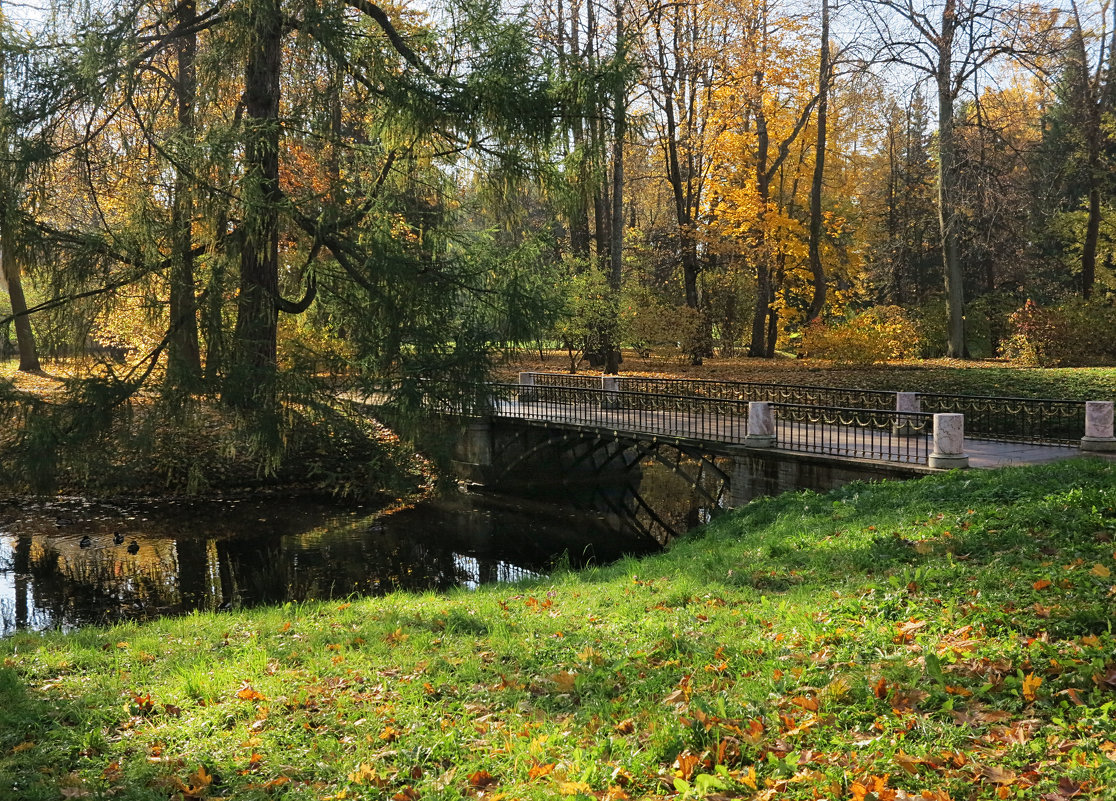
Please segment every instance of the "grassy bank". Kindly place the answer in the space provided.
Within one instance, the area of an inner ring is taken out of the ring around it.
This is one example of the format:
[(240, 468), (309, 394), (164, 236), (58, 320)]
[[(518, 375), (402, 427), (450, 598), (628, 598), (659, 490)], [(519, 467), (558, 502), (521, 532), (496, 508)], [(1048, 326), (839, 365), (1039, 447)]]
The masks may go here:
[(955, 473), (903, 484), (855, 485), (828, 495), (799, 494), (756, 502), (655, 557), (519, 585), (441, 596), (408, 595), (197, 616), (67, 635), (19, 635), (0, 644), (0, 798), (261, 799), (645, 798), (649, 797), (921, 799), (1116, 797), (1116, 639), (1111, 628), (1116, 585), (1116, 465), (1081, 461), (1010, 471)]

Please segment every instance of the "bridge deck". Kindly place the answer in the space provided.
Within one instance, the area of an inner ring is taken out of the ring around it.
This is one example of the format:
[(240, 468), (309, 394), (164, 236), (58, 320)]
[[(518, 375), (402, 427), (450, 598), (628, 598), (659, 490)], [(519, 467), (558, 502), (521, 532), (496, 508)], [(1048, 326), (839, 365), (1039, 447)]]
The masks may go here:
[[(493, 410), (495, 416), (567, 428), (594, 429), (641, 437), (669, 438), (705, 447), (714, 452), (731, 453), (745, 447), (746, 417), (738, 414), (688, 414), (684, 412), (640, 409), (604, 409), (581, 403), (524, 403), (514, 400), (498, 400)], [(924, 467), (933, 443), (928, 433), (901, 437), (871, 428), (777, 420), (777, 444), (767, 450), (822, 455), (832, 458), (848, 458)], [(966, 438), (965, 449), (971, 467), (982, 468), (1046, 463), (1079, 455), (1076, 447)]]

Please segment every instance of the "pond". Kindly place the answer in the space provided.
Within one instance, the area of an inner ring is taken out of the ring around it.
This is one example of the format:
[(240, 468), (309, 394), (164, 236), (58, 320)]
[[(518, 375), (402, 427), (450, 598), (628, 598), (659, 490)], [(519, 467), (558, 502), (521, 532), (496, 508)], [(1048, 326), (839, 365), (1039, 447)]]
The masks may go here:
[[(77, 498), (27, 499), (0, 503), (0, 637), (19, 629), (72, 628), (200, 610), (217, 610), (269, 603), (383, 594), (393, 590), (436, 591), (543, 576), (560, 563), (576, 568), (654, 551), (660, 547), (644, 523), (648, 503), (634, 487), (608, 487), (564, 492), (563, 503), (462, 492), (386, 515), (325, 503), (266, 496), (194, 501), (101, 502)], [(639, 477), (644, 493), (656, 507), (656, 520), (681, 532), (708, 519), (711, 512), (686, 484), (658, 466), (649, 464)]]

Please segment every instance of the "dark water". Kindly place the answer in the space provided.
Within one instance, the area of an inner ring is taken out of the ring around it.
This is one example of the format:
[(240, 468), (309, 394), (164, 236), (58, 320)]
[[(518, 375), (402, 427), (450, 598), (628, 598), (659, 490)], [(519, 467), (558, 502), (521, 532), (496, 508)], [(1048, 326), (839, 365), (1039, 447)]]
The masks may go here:
[(435, 591), (546, 575), (558, 562), (575, 568), (657, 550), (655, 525), (682, 532), (708, 519), (709, 497), (697, 498), (690, 484), (652, 464), (640, 473), (639, 487), (610, 487), (567, 493), (566, 505), (464, 493), (386, 515), (321, 503), (273, 498), (185, 502), (102, 503), (75, 498), (0, 503), (0, 636), (18, 629), (73, 628), (90, 624), (286, 601), (382, 594), (397, 589)]

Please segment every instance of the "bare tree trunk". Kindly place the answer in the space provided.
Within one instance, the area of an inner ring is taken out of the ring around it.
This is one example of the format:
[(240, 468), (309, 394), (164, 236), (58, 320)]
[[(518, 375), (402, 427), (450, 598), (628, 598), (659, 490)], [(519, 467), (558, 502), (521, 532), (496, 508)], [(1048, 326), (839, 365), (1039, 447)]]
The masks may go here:
[(1097, 179), (1094, 174), (1089, 181), (1094, 184), (1089, 190), (1088, 201), (1088, 214), (1085, 239), (1083, 245), (1081, 261), (1081, 284), (1082, 296), (1086, 301), (1091, 297), (1095, 281), (1096, 269), (1096, 257), (1101, 217), (1100, 188), (1095, 185)]
[[(626, 91), (623, 82), (618, 82), (613, 97), (614, 132), (612, 147), (612, 201), (610, 235), (610, 259), (609, 282), (615, 306), (619, 309), (619, 297), (622, 287), (624, 222), (623, 214), (624, 144), (626, 133)], [(620, 344), (618, 326), (614, 324), (605, 355), (605, 374), (616, 374), (619, 370)], [(623, 57), (625, 45), (625, 34), (621, 0), (615, 0), (615, 42), (617, 57)]]
[(767, 254), (765, 228), (766, 206), (770, 193), (770, 177), (768, 173), (769, 135), (765, 116), (762, 109), (762, 105), (758, 105), (755, 113), (757, 141), (756, 176), (757, 193), (759, 198), (761, 218), (756, 233), (756, 244), (754, 249), (757, 269), (757, 291), (752, 323), (752, 336), (748, 351), (749, 357), (764, 357), (767, 353), (766, 341), (767, 329), (767, 321), (773, 299), (772, 278)]
[(964, 312), (963, 270), (960, 262), (958, 220), (955, 204), (957, 176), (956, 167), (956, 146), (954, 126), (954, 93), (952, 83), (952, 50), (956, 24), (956, 0), (947, 0), (942, 12), (942, 28), (938, 44), (938, 69), (936, 77), (939, 111), (938, 207), (941, 248), (948, 313), (948, 356), (955, 358), (966, 358)]
[[(0, 145), (2, 149), (0, 156), (0, 201), (4, 205), (0, 210), (0, 271), (7, 287), (13, 314), (20, 360), (19, 370), (25, 372), (37, 372), (41, 370), (22, 283), (22, 278), (15, 232), (16, 194), (9, 162), (10, 148), (6, 96), (6, 65), (2, 51), (0, 51)], [(7, 24), (0, 4), (0, 25)]]
[(806, 319), (807, 324), (819, 318), (826, 300), (826, 276), (821, 257), (822, 211), (822, 196), (826, 148), (828, 96), (831, 73), (829, 41), (829, 0), (822, 0), (822, 19), (817, 114), (814, 170), (810, 197), (809, 262), (813, 278), (813, 295)]
[[(571, 129), (575, 158), (576, 159), (572, 205), (570, 212), (570, 244), (573, 255), (587, 263), (590, 255), (590, 234), (587, 193), (589, 182), (589, 173), (586, 150), (587, 146), (583, 109), (579, 109), (572, 118)], [(580, 2), (573, 0), (570, 7), (570, 55), (580, 69), (582, 57), (580, 46)]]

